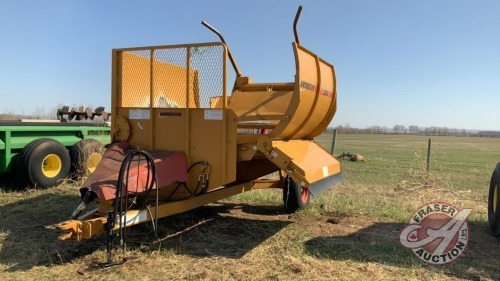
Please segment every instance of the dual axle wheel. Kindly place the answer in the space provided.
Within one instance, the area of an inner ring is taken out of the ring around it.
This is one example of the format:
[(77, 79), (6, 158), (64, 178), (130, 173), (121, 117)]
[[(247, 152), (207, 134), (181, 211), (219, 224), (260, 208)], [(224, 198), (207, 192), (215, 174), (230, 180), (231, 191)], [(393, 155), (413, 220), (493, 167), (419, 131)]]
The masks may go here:
[(33, 141), (24, 147), (18, 155), (13, 170), (22, 183), (27, 185), (45, 188), (57, 185), (62, 180), (66, 178), (70, 175), (75, 178), (80, 178), (87, 175), (94, 170), (101, 158), (102, 145), (99, 141), (92, 139), (85, 139), (78, 142), (71, 147), (70, 151), (58, 141), (48, 138), (41, 138)]

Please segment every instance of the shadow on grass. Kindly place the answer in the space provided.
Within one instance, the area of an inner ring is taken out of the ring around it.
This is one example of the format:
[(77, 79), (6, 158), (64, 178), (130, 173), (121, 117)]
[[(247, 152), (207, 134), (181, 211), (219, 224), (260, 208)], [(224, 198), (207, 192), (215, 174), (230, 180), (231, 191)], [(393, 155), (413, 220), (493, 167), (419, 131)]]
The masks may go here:
[[(170, 250), (177, 254), (187, 255), (198, 257), (217, 256), (231, 258), (240, 258), (291, 223), (287, 221), (276, 220), (272, 217), (268, 220), (235, 217), (234, 214), (228, 215), (229, 211), (237, 209), (254, 210), (259, 208), (263, 210), (259, 213), (276, 214), (280, 207), (268, 206), (258, 206), (252, 207), (245, 204), (237, 204), (223, 203), (221, 204), (205, 206), (185, 213), (159, 220), (159, 241), (152, 241), (151, 248), (146, 251), (157, 250), (160, 242), (162, 249)], [(131, 231), (129, 239), (138, 243), (150, 227), (144, 226)]]
[(226, 203), (225, 201), (224, 206), (226, 206), (232, 209), (240, 209), (243, 213), (255, 215), (266, 216), (271, 216), (282, 215), (287, 214), (283, 205), (282, 204), (276, 205), (261, 205), (257, 204), (235, 203)]
[(52, 265), (70, 261), (74, 258), (94, 250), (85, 245), (78, 245), (73, 241), (59, 241), (57, 237), (63, 233), (47, 227), (56, 223), (67, 220), (72, 208), (77, 204), (79, 200), (78, 196), (54, 194), (45, 194), (34, 198), (18, 200), (14, 203), (7, 204), (0, 207), (0, 267), (6, 267), (8, 271), (25, 270), (38, 265)]
[[(5, 266), (7, 271), (27, 270), (35, 266), (46, 266), (62, 264), (92, 253), (97, 250), (105, 250), (105, 236), (101, 235), (89, 240), (78, 242), (70, 240), (58, 241), (59, 231), (46, 227), (68, 219), (69, 214), (79, 201), (78, 196), (54, 194), (45, 194), (34, 198), (20, 200), (11, 204), (0, 206), (0, 266)], [(239, 258), (289, 224), (287, 221), (278, 221), (273, 219), (268, 221), (239, 218), (226, 215), (233, 208), (254, 209), (246, 205), (228, 204), (217, 204), (203, 207), (181, 214), (159, 220), (159, 235), (162, 249), (172, 249), (175, 253), (196, 256), (221, 256), (233, 258)], [(150, 224), (144, 224), (130, 228), (128, 232), (127, 243), (130, 248), (141, 248), (146, 251), (158, 250), (158, 243), (152, 233)], [(277, 213), (279, 207), (268, 207), (263, 212)], [(151, 244), (151, 249), (142, 247), (145, 244)]]
[[(104, 235), (80, 242), (70, 240), (64, 241), (58, 241), (59, 231), (46, 227), (65, 220), (69, 213), (79, 200), (77, 196), (50, 194), (46, 194), (33, 198), (22, 200), (0, 207), (0, 266), (6, 266), (8, 271), (26, 270), (34, 266), (48, 266), (66, 263), (83, 256), (90, 254), (99, 249), (104, 250), (106, 240)], [(221, 256), (233, 258), (239, 258), (289, 224), (290, 222), (272, 220), (266, 221), (231, 217), (226, 215), (233, 208), (254, 209), (246, 205), (228, 204), (218, 204), (199, 208), (191, 211), (159, 220), (159, 235), (162, 249), (170, 249), (177, 253), (195, 256)], [(150, 224), (143, 224), (130, 229), (127, 238), (127, 242), (130, 248), (142, 248), (149, 252), (148, 246), (144, 249), (142, 245), (151, 243), (151, 249), (158, 249), (158, 244), (152, 234)], [(264, 212), (276, 213), (279, 208), (264, 206)]]
[(305, 247), (307, 254), (320, 259), (345, 260), (363, 262), (372, 262), (401, 267), (423, 266), (443, 273), (452, 277), (479, 280), (487, 279), (500, 280), (500, 263), (498, 257), (500, 243), (498, 239), (490, 235), (488, 226), (486, 222), (469, 222), (471, 237), (466, 250), (455, 262), (445, 266), (432, 266), (421, 261), (399, 243), (399, 234), (404, 225), (399, 223), (377, 223), (346, 236), (316, 237), (306, 242)]
[(16, 176), (14, 173), (8, 172), (6, 173), (1, 173), (0, 176), (0, 186), (1, 191), (6, 192), (15, 192), (20, 190), (23, 189), (19, 187), (20, 185), (20, 181)]

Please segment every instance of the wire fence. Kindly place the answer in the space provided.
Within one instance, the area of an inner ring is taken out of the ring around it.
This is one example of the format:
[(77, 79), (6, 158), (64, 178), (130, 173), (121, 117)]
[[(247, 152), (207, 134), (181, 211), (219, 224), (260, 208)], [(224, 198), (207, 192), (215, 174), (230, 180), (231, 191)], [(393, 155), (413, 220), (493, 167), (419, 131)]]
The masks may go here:
[[(460, 137), (439, 137), (388, 135), (363, 135), (341, 134), (337, 136), (328, 132), (315, 139), (326, 151), (333, 151), (334, 156), (339, 157), (342, 153), (361, 154), (369, 162), (376, 163), (369, 169), (360, 169), (365, 173), (379, 173), (383, 170), (400, 171), (407, 169), (426, 168), (427, 162), (427, 156), (429, 152), (428, 170), (438, 172), (477, 174), (492, 171), (496, 163), (500, 162), (500, 138)], [(349, 167), (349, 171), (356, 171), (357, 167)], [(430, 152), (429, 150), (428, 140), (431, 140)]]

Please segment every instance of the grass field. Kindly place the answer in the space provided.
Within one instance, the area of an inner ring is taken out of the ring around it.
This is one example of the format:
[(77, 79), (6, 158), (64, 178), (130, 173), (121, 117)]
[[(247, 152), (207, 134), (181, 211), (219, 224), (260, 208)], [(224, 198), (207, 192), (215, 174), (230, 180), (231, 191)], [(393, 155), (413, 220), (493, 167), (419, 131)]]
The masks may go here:
[[(367, 161), (357, 162), (343, 161), (344, 183), (312, 200), (310, 208), (292, 215), (284, 214), (280, 190), (251, 191), (193, 211), (161, 220), (159, 238), (153, 238), (149, 224), (132, 228), (128, 242), (127, 262), (121, 266), (103, 270), (95, 270), (95, 263), (105, 261), (106, 257), (104, 236), (81, 242), (56, 240), (59, 233), (48, 226), (66, 219), (79, 201), (77, 185), (69, 183), (47, 190), (16, 190), (8, 178), (3, 175), (0, 193), (0, 280), (281, 280), (309, 279), (314, 280), (500, 280), (499, 240), (489, 235), (486, 219), (487, 193), (492, 170), (500, 158), (500, 139), (461, 137), (432, 137), (430, 175), (425, 170), (428, 137), (420, 136), (368, 135), (337, 135), (335, 155), (345, 152), (362, 154)], [(472, 238), (465, 253), (455, 263), (441, 267), (426, 265), (398, 243), (399, 232), (418, 207), (433, 201), (447, 202), (459, 208), (474, 208), (468, 221)], [(315, 140), (329, 151), (331, 146), (331, 135), (323, 135)], [(116, 252), (118, 259), (124, 257), (121, 252)]]

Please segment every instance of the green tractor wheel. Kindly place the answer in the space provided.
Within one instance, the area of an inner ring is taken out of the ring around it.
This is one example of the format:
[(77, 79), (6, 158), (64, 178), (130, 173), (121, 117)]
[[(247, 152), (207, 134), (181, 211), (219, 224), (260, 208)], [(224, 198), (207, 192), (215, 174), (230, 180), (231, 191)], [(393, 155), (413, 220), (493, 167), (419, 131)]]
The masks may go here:
[(54, 139), (46, 138), (42, 138), (33, 141), (23, 148), (23, 149), (18, 156), (16, 169), (23, 183), (35, 187), (40, 187), (44, 188), (51, 187), (59, 183), (60, 180), (64, 179), (68, 176), (70, 167), (70, 159), (68, 151), (63, 145)]
[(500, 235), (500, 203), (499, 199), (500, 193), (500, 163), (498, 163), (493, 173), (491, 178), (490, 185), (488, 200), (488, 220), (491, 231), (494, 236), (499, 237)]
[(94, 172), (97, 166), (101, 160), (104, 150), (104, 145), (100, 142), (94, 139), (83, 139), (75, 144), (70, 150), (71, 164), (71, 175), (77, 179), (88, 176), (90, 173)]

